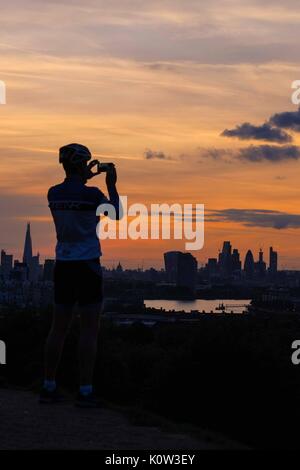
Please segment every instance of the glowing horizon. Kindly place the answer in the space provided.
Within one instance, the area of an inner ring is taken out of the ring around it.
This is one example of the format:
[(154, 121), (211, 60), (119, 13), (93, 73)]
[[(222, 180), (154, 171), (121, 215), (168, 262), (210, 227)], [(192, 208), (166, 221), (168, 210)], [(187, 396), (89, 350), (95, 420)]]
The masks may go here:
[[(298, 111), (291, 101), (291, 83), (299, 77), (299, 61), (296, 41), (300, 7), (295, 0), (287, 0), (283, 6), (278, 0), (266, 1), (263, 7), (259, 1), (224, 0), (220, 9), (217, 1), (164, 1), (113, 0), (109, 2), (91, 0), (67, 2), (30, 0), (25, 4), (19, 0), (13, 0), (2, 8), (0, 48), (0, 79), (6, 83), (8, 104), (0, 106), (1, 126), (1, 160), (0, 164), (1, 226), (0, 248), (19, 257), (23, 247), (25, 222), (31, 221), (34, 246), (43, 258), (54, 258), (55, 236), (46, 199), (48, 187), (62, 181), (63, 173), (56, 158), (59, 146), (75, 141), (86, 144), (97, 158), (116, 163), (119, 177), (118, 186), (120, 194), (127, 195), (131, 203), (204, 203), (208, 213), (215, 212), (206, 222), (204, 249), (194, 254), (202, 264), (208, 257), (215, 257), (224, 240), (230, 240), (243, 256), (249, 247), (255, 255), (262, 246), (266, 256), (270, 245), (278, 251), (280, 268), (300, 269), (299, 222), (298, 223), (300, 192), (297, 175), (300, 164), (296, 149), (300, 143), (298, 128), (280, 130), (293, 138), (293, 142), (284, 142), (282, 135), (260, 140), (255, 134), (246, 139), (220, 136), (225, 129), (234, 130), (244, 122), (259, 127), (277, 113)], [(183, 248), (183, 241), (103, 241), (104, 260), (125, 260), (136, 265), (162, 259), (163, 251)], [(281, 155), (276, 150), (267, 158), (255, 149), (246, 150), (251, 146), (294, 147)], [(103, 179), (99, 177), (90, 183), (104, 190)], [(263, 211), (271, 211), (263, 224)], [(240, 149), (251, 152), (241, 158)]]

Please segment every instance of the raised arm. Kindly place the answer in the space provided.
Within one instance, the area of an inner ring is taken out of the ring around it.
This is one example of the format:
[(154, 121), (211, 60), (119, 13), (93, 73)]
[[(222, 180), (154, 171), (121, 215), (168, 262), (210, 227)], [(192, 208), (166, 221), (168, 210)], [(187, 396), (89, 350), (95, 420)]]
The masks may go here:
[[(99, 204), (104, 204), (102, 203), (110, 204), (114, 207), (116, 215), (116, 220), (122, 219), (123, 212), (119, 196), (116, 185), (117, 179), (117, 174), (115, 166), (113, 163), (105, 164), (105, 171), (102, 169), (104, 166), (99, 164), (98, 160), (92, 160), (87, 167), (84, 177), (86, 181), (106, 171), (106, 184), (109, 198), (107, 199), (101, 191), (99, 192), (100, 198)], [(94, 172), (91, 170), (96, 166), (96, 171)]]
[(111, 164), (109, 167), (108, 171), (106, 173), (106, 184), (108, 192), (109, 198), (109, 203), (110, 203), (114, 206), (116, 213), (116, 219), (119, 220), (122, 216), (122, 209), (119, 196), (116, 185), (117, 181), (117, 174), (116, 170), (115, 165)]

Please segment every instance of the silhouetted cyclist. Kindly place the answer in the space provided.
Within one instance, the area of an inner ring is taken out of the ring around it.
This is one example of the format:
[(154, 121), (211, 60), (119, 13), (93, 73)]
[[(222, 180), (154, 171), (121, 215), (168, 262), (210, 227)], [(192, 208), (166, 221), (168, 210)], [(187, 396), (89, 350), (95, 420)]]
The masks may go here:
[[(103, 300), (103, 291), (102, 272), (100, 262), (101, 251), (96, 229), (99, 219), (95, 211), (100, 204), (109, 203), (114, 206), (117, 218), (119, 218), (119, 197), (116, 187), (117, 176), (115, 166), (109, 163), (106, 175), (106, 182), (109, 199), (97, 188), (86, 186), (86, 182), (101, 171), (97, 161), (93, 160), (88, 164), (91, 159), (91, 154), (87, 147), (79, 144), (69, 144), (60, 149), (59, 161), (63, 166), (67, 177), (62, 183), (50, 188), (48, 194), (48, 201), (54, 221), (57, 235), (56, 258), (54, 273), (54, 292), (55, 302), (52, 327), (46, 343), (45, 354), (45, 379), (40, 395), (40, 403), (53, 403), (62, 400), (56, 386), (56, 373), (59, 363), (67, 331), (72, 317), (74, 305), (78, 304), (80, 315), (79, 361), (80, 369), (80, 388), (76, 402), (77, 406), (92, 407), (100, 405), (93, 392), (92, 380), (97, 350), (97, 341), (99, 321)], [(93, 174), (92, 169), (97, 164), (97, 171)]]

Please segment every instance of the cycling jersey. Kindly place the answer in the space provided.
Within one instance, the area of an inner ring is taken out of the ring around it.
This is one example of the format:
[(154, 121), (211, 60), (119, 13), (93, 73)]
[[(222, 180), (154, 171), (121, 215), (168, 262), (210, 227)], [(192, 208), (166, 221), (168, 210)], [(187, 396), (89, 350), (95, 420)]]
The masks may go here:
[(79, 176), (73, 175), (67, 177), (62, 183), (50, 188), (48, 192), (48, 199), (49, 205), (55, 224), (57, 238), (56, 251), (56, 259), (64, 261), (73, 260), (89, 260), (99, 258), (102, 254), (99, 240), (97, 236), (96, 228), (100, 218), (96, 215), (96, 210), (99, 205), (105, 203), (112, 203), (115, 207), (119, 201), (109, 201), (103, 193), (98, 188), (86, 186)]

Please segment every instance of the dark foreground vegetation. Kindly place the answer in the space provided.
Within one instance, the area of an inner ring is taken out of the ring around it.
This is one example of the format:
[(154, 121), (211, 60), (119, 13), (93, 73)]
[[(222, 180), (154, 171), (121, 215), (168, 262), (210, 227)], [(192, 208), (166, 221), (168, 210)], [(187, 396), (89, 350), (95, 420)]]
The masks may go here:
[[(118, 327), (108, 321), (102, 322), (99, 338), (100, 347), (95, 379), (98, 393), (111, 402), (124, 406), (131, 406), (150, 411), (177, 422), (188, 423), (219, 432), (228, 437), (257, 448), (300, 448), (300, 367), (291, 363), (291, 344), (296, 339), (300, 339), (300, 320), (297, 316), (275, 315), (269, 318), (259, 318), (243, 316), (212, 317), (204, 316), (198, 324), (189, 325), (163, 324), (150, 328), (140, 324)], [(0, 338), (7, 344), (7, 366), (0, 366), (0, 385), (38, 388), (42, 375), (43, 346), (50, 322), (51, 312), (47, 311), (40, 314), (28, 311), (11, 311), (0, 317)], [(59, 381), (66, 390), (75, 391), (77, 387), (78, 368), (76, 345), (78, 334), (78, 322), (75, 318), (67, 340), (59, 375)]]

